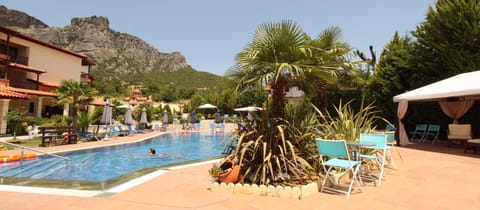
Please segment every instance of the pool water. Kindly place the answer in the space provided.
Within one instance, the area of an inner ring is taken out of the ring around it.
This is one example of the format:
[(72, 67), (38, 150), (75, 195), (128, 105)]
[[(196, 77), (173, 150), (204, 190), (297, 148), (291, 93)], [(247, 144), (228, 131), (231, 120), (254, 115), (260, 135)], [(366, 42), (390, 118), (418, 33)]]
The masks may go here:
[[(0, 177), (21, 177), (43, 179), (101, 182), (134, 172), (141, 169), (197, 160), (209, 158), (220, 157), (224, 147), (223, 141), (224, 135), (216, 135), (197, 133), (191, 133), (187, 134), (167, 134), (155, 137), (141, 142), (76, 151), (59, 154), (59, 155), (70, 158), (71, 162), (52, 157), (46, 156), (40, 156), (33, 160), (25, 160), (21, 166), (19, 162), (0, 164)], [(156, 151), (156, 155), (148, 155), (149, 148), (154, 148)]]

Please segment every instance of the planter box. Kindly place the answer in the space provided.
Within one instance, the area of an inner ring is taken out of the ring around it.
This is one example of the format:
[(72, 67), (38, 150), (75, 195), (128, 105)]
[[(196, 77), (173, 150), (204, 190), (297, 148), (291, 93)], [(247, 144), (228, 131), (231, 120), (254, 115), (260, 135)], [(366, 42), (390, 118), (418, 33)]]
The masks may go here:
[(268, 186), (264, 185), (248, 184), (243, 184), (223, 183), (213, 182), (210, 188), (212, 192), (217, 192), (237, 194), (250, 195), (268, 196), (277, 197), (283, 197), (290, 198), (301, 199), (312, 194), (319, 192), (319, 187), (321, 183), (314, 182), (304, 185), (292, 187), (286, 186), (287, 187), (279, 186)]

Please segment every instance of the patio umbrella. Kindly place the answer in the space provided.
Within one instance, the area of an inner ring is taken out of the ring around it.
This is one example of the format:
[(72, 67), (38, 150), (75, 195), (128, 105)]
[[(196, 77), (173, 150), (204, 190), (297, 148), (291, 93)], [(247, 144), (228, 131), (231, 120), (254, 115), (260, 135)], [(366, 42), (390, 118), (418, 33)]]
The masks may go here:
[(168, 115), (166, 111), (165, 111), (163, 115), (162, 123), (164, 124), (168, 124)]
[(106, 133), (105, 136), (105, 140), (109, 139), (108, 138), (108, 134), (110, 130), (109, 131), (111, 124), (111, 116), (110, 101), (108, 98), (105, 102), (104, 111), (103, 109), (102, 117), (100, 121), (101, 124), (107, 125)]
[(191, 114), (191, 118), (190, 122), (192, 123), (196, 123), (197, 121), (196, 114), (194, 110)]
[(248, 107), (244, 107), (236, 108), (233, 110), (235, 111), (242, 112), (240, 111), (248, 112), (261, 111), (262, 109), (261, 107), (249, 106)]
[(110, 100), (108, 98), (105, 102), (104, 111), (103, 109), (102, 117), (100, 122), (102, 123), (100, 124), (104, 124), (106, 125), (110, 123), (111, 122), (110, 118), (111, 120), (110, 104)]
[(131, 109), (132, 108), (128, 107), (125, 114), (125, 118), (124, 123), (127, 125), (131, 125), (133, 123), (132, 112), (131, 114)]
[(132, 106), (129, 104), (123, 104), (119, 106), (116, 107), (119, 108), (129, 108)]
[(215, 119), (215, 123), (218, 123), (216, 124), (221, 123), (222, 123), (222, 120), (219, 112), (217, 112), (216, 115)]
[(145, 106), (142, 110), (140, 121), (140, 123), (147, 124), (148, 122), (146, 110)]
[(207, 104), (209, 103), (202, 105), (197, 108), (199, 109), (217, 109), (217, 107), (211, 104)]

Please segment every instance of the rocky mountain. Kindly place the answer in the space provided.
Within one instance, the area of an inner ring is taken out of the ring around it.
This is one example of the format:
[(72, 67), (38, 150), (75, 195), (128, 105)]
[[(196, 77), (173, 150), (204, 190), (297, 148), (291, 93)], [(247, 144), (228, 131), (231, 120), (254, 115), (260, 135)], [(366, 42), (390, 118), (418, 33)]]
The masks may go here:
[(184, 68), (191, 68), (187, 63), (184, 56), (180, 52), (166, 53), (161, 53), (155, 48), (139, 38), (128, 34), (115, 31), (109, 27), (109, 21), (107, 17), (99, 17), (95, 16), (83, 18), (71, 18), (71, 24), (64, 27), (52, 27), (47, 25), (41, 21), (23, 12), (9, 9), (0, 5), (0, 25), (6, 26), (18, 31), (23, 34), (39, 40), (45, 41), (75, 52), (87, 55), (96, 62), (98, 69), (112, 70), (116, 72), (124, 73), (147, 72), (156, 70), (166, 72), (174, 72)]
[(2, 25), (8, 27), (13, 27), (26, 28), (30, 27), (41, 28), (46, 28), (49, 26), (47, 25), (41, 21), (35, 18), (30, 16), (23, 12), (14, 10), (10, 10), (4, 6), (0, 5), (0, 25)]

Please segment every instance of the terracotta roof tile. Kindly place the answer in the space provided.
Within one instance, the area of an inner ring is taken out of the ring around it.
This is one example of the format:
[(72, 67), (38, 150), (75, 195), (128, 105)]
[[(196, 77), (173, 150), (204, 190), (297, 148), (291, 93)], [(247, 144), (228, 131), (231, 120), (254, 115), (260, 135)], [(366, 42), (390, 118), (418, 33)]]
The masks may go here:
[(28, 99), (29, 97), (25, 94), (19, 93), (12, 91), (8, 90), (10, 89), (6, 87), (7, 86), (0, 85), (0, 98), (5, 99)]
[(57, 94), (53, 92), (41, 91), (37, 90), (25, 89), (20, 88), (8, 87), (9, 92), (10, 91), (13, 91), (19, 93), (29, 94), (43, 96), (57, 97)]

